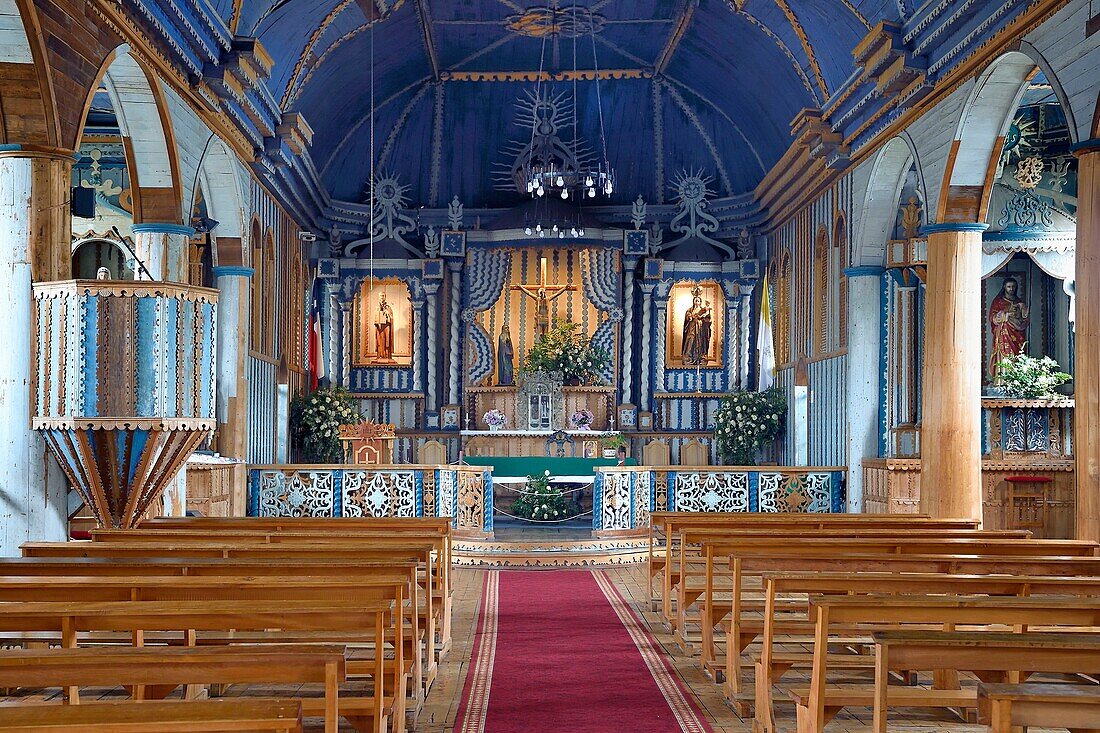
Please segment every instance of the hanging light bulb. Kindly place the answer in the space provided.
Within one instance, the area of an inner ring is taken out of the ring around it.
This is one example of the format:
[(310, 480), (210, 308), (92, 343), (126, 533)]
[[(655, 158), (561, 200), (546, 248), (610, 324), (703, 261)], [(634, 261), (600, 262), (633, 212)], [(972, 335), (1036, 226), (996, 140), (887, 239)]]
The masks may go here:
[(585, 186), (590, 188), (595, 184), (591, 175), (587, 175), (585, 179)]
[(574, 226), (570, 231), (570, 235), (574, 238), (578, 236), (578, 230)]
[(532, 234), (532, 230), (530, 226), (529, 226), (524, 229), (526, 235), (529, 236)]
[(560, 231), (559, 234), (559, 239), (564, 239), (565, 235), (565, 233), (564, 231)]
[(542, 238), (545, 236), (545, 232), (540, 230), (537, 235), (541, 238)]
[(564, 177), (559, 173), (557, 177), (555, 182), (558, 187), (561, 187), (565, 185)]
[(585, 236), (585, 231), (583, 227), (579, 229), (578, 236), (583, 237)]
[(536, 230), (541, 234), (542, 230), (541, 223), (538, 223), (536, 226)]
[(555, 223), (552, 227), (552, 231), (557, 232), (558, 230), (558, 225), (556, 224)]
[(568, 189), (564, 188), (562, 188), (561, 193), (561, 198), (564, 200), (568, 199)]
[(597, 195), (596, 194), (595, 188), (589, 188), (588, 190), (588, 194), (589, 198), (593, 198)]
[(545, 195), (545, 190), (541, 183), (540, 183), (538, 188), (537, 189), (537, 194), (540, 198), (541, 197)]

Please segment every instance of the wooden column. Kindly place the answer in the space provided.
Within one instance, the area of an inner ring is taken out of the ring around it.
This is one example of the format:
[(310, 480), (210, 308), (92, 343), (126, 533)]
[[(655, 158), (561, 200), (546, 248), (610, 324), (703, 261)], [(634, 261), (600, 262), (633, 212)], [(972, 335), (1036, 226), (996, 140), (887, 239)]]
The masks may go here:
[(981, 272), (981, 242), (985, 224), (948, 222), (924, 227), (928, 240), (921, 446), (922, 461), (920, 511), (936, 517), (982, 518), (981, 450), (980, 421), (981, 342), (982, 324), (980, 296)]
[(153, 223), (146, 222), (135, 224), (132, 229), (134, 235), (135, 253), (143, 266), (138, 266), (137, 279), (184, 283), (188, 282), (188, 244), (190, 237), (194, 236), (195, 230), (191, 227), (173, 223)]
[(217, 392), (218, 448), (222, 455), (242, 460), (247, 460), (248, 388), (246, 365), (250, 331), (250, 280), (254, 273), (253, 267), (221, 265), (213, 268), (219, 292), (218, 317)]
[(69, 186), (74, 158), (72, 152), (33, 146), (11, 145), (0, 151), (0, 342), (5, 349), (0, 381), (0, 462), (5, 467), (0, 473), (0, 556), (19, 556), (19, 545), (29, 540), (64, 540), (67, 516), (67, 486), (61, 470), (48, 453), (41, 435), (31, 429), (31, 390), (36, 368), (33, 363), (32, 282), (71, 278)]
[(1078, 193), (1075, 276), (1075, 301), (1076, 323), (1074, 381), (1076, 403), (1074, 412), (1076, 475), (1076, 536), (1081, 539), (1100, 540), (1100, 139), (1092, 139), (1077, 146), (1078, 168)]

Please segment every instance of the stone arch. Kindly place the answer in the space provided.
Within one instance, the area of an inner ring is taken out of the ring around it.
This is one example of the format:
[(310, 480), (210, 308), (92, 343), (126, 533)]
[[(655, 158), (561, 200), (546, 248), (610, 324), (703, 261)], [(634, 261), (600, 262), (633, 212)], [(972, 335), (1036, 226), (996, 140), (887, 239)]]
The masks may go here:
[(909, 170), (916, 164), (919, 188), (923, 200), (927, 201), (926, 190), (916, 149), (909, 137), (904, 134), (891, 139), (878, 152), (872, 164), (870, 177), (864, 198), (857, 236), (852, 240), (853, 246), (858, 248), (851, 253), (850, 261), (853, 266), (881, 266), (885, 264), (886, 242), (896, 221), (898, 202)]
[(1010, 51), (995, 59), (976, 80), (974, 88), (964, 106), (947, 164), (939, 199), (938, 221), (981, 222), (985, 220), (992, 183), (1007, 131), (1025, 90), (1025, 84), (1037, 71), (1036, 61), (1021, 51)]
[(49, 68), (34, 5), (30, 0), (0, 0), (0, 16), (5, 16), (14, 27), (6, 27), (0, 31), (0, 61), (4, 66), (4, 78), (0, 88), (0, 143), (60, 147), (61, 136)]
[(103, 62), (96, 83), (92, 85), (85, 103), (84, 120), (101, 81), (111, 99), (126, 148), (133, 193), (135, 223), (160, 223), (179, 224), (183, 222), (182, 190), (172, 123), (159, 81), (130, 51), (129, 46), (124, 44), (115, 49)]

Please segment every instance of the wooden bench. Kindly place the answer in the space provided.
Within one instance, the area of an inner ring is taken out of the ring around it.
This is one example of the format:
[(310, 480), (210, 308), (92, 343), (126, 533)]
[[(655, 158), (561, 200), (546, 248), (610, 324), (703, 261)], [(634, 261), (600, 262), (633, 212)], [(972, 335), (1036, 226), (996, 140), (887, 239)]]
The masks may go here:
[[(297, 576), (240, 577), (146, 576), (55, 576), (47, 583), (34, 576), (0, 576), (0, 602), (61, 602), (78, 599), (83, 602), (135, 601), (247, 601), (277, 603), (289, 600), (350, 602), (372, 598), (404, 599), (410, 591), (415, 594), (416, 586), (407, 573), (382, 572), (337, 578)], [(423, 670), (422, 639), (419, 629), (419, 614), (411, 604), (406, 610), (408, 629), (403, 657), (413, 683), (409, 687), (414, 703), (414, 721), (434, 676)], [(242, 643), (241, 635), (195, 635), (195, 644)], [(277, 643), (288, 640), (284, 633), (246, 636), (248, 643)], [(351, 675), (363, 674), (371, 660), (357, 660), (348, 664)], [(342, 633), (334, 640), (352, 644), (363, 641)], [(323, 636), (309, 641), (322, 641)]]
[(138, 731), (145, 733), (263, 733), (300, 733), (302, 729), (302, 711), (300, 702), (276, 699), (236, 699), (222, 700), (159, 702), (104, 702), (74, 706), (34, 705), (0, 706), (0, 728), (8, 733), (115, 733)]
[(449, 616), (445, 615), (442, 599), (446, 597), (446, 588), (434, 567), (432, 556), (438, 542), (412, 538), (396, 542), (365, 539), (332, 544), (319, 542), (286, 544), (215, 542), (122, 543), (102, 542), (25, 543), (21, 548), (24, 558), (112, 558), (116, 559), (195, 558), (300, 562), (310, 560), (338, 563), (349, 558), (394, 562), (418, 561), (425, 575), (426, 603), (429, 608), (429, 631), (437, 634), (439, 647), (436, 654), (441, 657), (450, 645)]
[[(652, 512), (650, 518), (648, 576), (650, 598), (654, 599), (653, 580), (660, 573), (662, 578), (659, 608), (666, 623), (671, 623), (672, 615), (671, 603), (673, 587), (677, 581), (677, 569), (672, 561), (679, 546), (679, 533), (686, 528), (726, 527), (731, 528), (778, 528), (797, 527), (825, 529), (852, 526), (877, 526), (887, 528), (911, 528), (915, 526), (950, 529), (979, 529), (980, 522), (970, 519), (931, 519), (925, 515), (845, 514), (735, 514), (711, 512)], [(660, 535), (664, 536), (664, 555), (657, 543)]]
[[(762, 635), (761, 653), (754, 658), (757, 704), (767, 706), (771, 705), (770, 690), (788, 669), (813, 661), (804, 655), (776, 654), (776, 646), (781, 635), (812, 633), (812, 625), (808, 618), (808, 599), (781, 605), (778, 599), (781, 594), (920, 594), (1013, 596), (1018, 597), (1051, 595), (1088, 597), (1100, 595), (1100, 577), (1071, 577), (950, 575), (930, 573), (825, 573), (812, 574), (794, 573), (767, 573), (763, 574), (765, 607), (763, 619), (732, 617), (727, 627), (726, 694), (729, 701), (739, 703), (741, 665), (740, 654), (729, 651), (742, 649)], [(779, 609), (789, 612), (781, 619)], [(748, 712), (742, 705), (739, 712)]]
[(981, 677), (991, 673), (1025, 673), (1044, 672), (1070, 674), (1100, 672), (1100, 635), (1077, 633), (989, 633), (887, 631), (875, 633), (875, 672), (873, 728), (876, 733), (886, 733), (889, 701), (888, 671), (894, 669), (919, 670), (938, 669), (947, 666), (949, 670), (974, 672)]
[[(809, 602), (814, 625), (814, 647), (809, 690), (790, 690), (789, 694), (798, 704), (798, 733), (821, 733), (825, 725), (843, 706), (855, 704), (856, 692), (849, 690), (841, 692), (840, 697), (830, 697), (827, 683), (828, 661), (828, 643), (833, 625), (866, 624), (869, 632), (875, 626), (903, 627), (910, 624), (933, 625), (952, 630), (959, 626), (1005, 626), (1023, 631), (1030, 625), (1073, 628), (1090, 631), (1100, 628), (1100, 598), (1029, 598), (909, 596), (866, 595), (845, 597), (816, 597)], [(756, 723), (766, 730), (775, 730), (770, 707), (757, 705)], [(868, 704), (873, 704), (873, 688)], [(940, 663), (945, 661), (942, 647)]]
[[(60, 631), (63, 648), (76, 648), (78, 631), (122, 631), (134, 634), (136, 646), (142, 643), (142, 634), (148, 631), (266, 631), (273, 630), (341, 632), (373, 632), (375, 650), (383, 650), (388, 616), (393, 609), (393, 601), (361, 601), (345, 603), (302, 601), (286, 601), (273, 608), (270, 603), (258, 602), (159, 601), (82, 603), (14, 602), (0, 604), (0, 631)], [(393, 721), (395, 731), (404, 730), (404, 679), (401, 644), (394, 647), (395, 660), (387, 686), (384, 654), (375, 652), (373, 673), (375, 695), (350, 699), (345, 707), (345, 717), (361, 731), (384, 731), (388, 719)], [(326, 718), (326, 733), (336, 733), (337, 720)], [(401, 614), (395, 613), (399, 639), (402, 627)], [(387, 687), (397, 692), (388, 698), (384, 692)]]
[(979, 721), (990, 726), (991, 733), (1008, 733), (1018, 726), (1035, 726), (1051, 728), (1063, 727), (1074, 733), (1100, 733), (1100, 689), (1095, 686), (1027, 683), (1017, 684), (991, 684), (981, 683), (978, 688)]
[(689, 609), (700, 596), (704, 600), (700, 616), (702, 663), (707, 670), (715, 668), (713, 633), (714, 606), (716, 591), (716, 560), (723, 559), (733, 564), (730, 571), (733, 576), (730, 592), (735, 596), (741, 595), (737, 584), (741, 576), (736, 564), (739, 559), (755, 555), (769, 556), (826, 554), (838, 557), (855, 552), (879, 553), (886, 555), (925, 554), (933, 553), (1001, 556), (1050, 554), (1092, 557), (1100, 547), (1096, 543), (1076, 541), (999, 539), (981, 536), (936, 538), (919, 535), (902, 537), (868, 536), (834, 537), (780, 534), (768, 538), (694, 530), (683, 533), (686, 542), (696, 538), (702, 546), (704, 558), (704, 584), (702, 588), (689, 589), (687, 582), (680, 583), (678, 592), (676, 638), (684, 648), (689, 648), (687, 625)]

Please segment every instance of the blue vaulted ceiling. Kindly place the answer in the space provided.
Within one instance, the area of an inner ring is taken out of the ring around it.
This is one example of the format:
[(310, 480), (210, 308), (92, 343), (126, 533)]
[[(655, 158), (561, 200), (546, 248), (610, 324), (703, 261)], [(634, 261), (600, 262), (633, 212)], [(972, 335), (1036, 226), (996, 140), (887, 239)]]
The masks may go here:
[[(323, 185), (335, 199), (361, 201), (371, 168), (370, 61), (373, 42), (376, 118), (373, 125), (376, 168), (397, 174), (407, 186), (410, 206), (441, 206), (457, 195), (468, 207), (509, 206), (521, 199), (494, 180), (494, 169), (513, 162), (508, 145), (531, 134), (516, 124), (517, 101), (535, 85), (504, 74), (478, 75), (472, 72), (534, 72), (541, 66), (550, 71), (573, 69), (574, 38), (565, 33), (545, 37), (538, 22), (547, 0), (376, 0), (372, 9), (369, 0), (213, 0), (213, 7), (239, 35), (256, 35), (276, 61), (268, 86), (283, 109), (302, 112), (315, 131), (311, 155)], [(852, 49), (879, 20), (902, 22), (903, 0), (577, 0), (582, 22), (590, 12), (596, 28), (594, 60), (592, 35), (576, 36), (576, 67), (582, 69), (621, 70), (624, 77), (600, 81), (608, 155), (618, 177), (617, 202), (624, 203), (640, 194), (653, 203), (671, 197), (667, 182), (681, 169), (700, 170), (713, 177), (714, 194), (722, 196), (749, 192), (790, 145), (789, 123), (802, 108), (820, 107), (854, 72)], [(587, 79), (577, 83), (579, 135), (591, 147), (599, 148), (597, 84)], [(571, 84), (552, 81), (543, 89), (572, 92)], [(370, 25), (362, 5), (382, 16)], [(560, 7), (569, 15), (573, 4), (561, 0)]]

